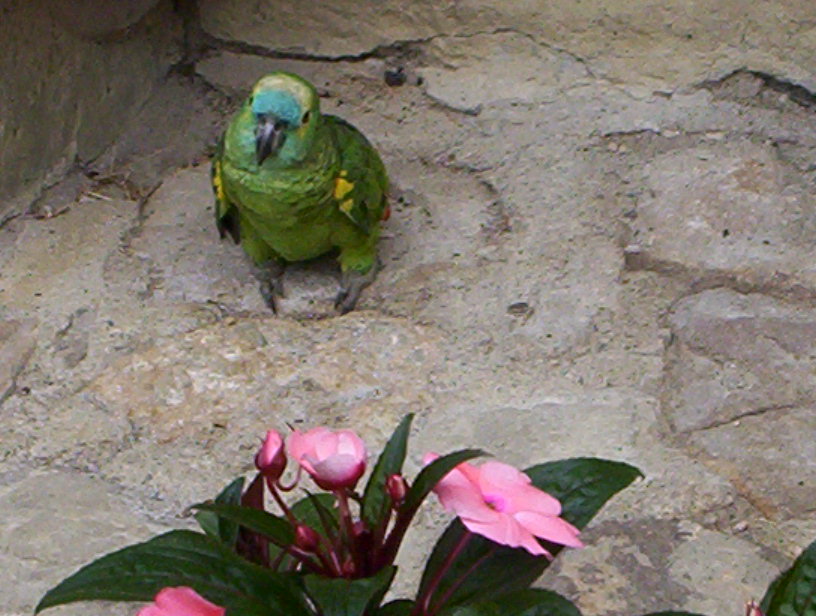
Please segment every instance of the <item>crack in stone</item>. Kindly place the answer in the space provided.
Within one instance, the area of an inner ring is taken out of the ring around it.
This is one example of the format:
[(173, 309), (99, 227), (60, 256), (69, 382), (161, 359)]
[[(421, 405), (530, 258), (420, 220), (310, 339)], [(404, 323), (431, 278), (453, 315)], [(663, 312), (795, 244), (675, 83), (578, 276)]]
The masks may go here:
[(360, 62), (372, 58), (384, 58), (396, 56), (404, 56), (416, 51), (414, 48), (441, 38), (468, 39), (480, 36), (490, 36), (509, 33), (516, 34), (528, 39), (536, 45), (554, 52), (566, 55), (585, 67), (590, 76), (597, 79), (586, 59), (564, 48), (537, 39), (531, 34), (513, 27), (504, 26), (486, 30), (478, 30), (466, 33), (457, 33), (441, 32), (425, 37), (396, 40), (356, 54), (347, 54), (331, 55), (270, 48), (263, 45), (236, 40), (222, 39), (205, 33), (209, 50), (223, 50), (232, 52), (273, 58), (319, 62)]
[(816, 303), (816, 290), (791, 279), (795, 277), (779, 272), (763, 272), (753, 273), (695, 267), (667, 259), (656, 258), (634, 242), (624, 249), (624, 270), (629, 272), (646, 271), (687, 282), (691, 295), (715, 288), (726, 288), (741, 294), (757, 293), (784, 300), (811, 303)]
[(784, 404), (774, 405), (753, 409), (727, 419), (716, 421), (701, 427), (687, 431), (689, 433), (702, 432), (722, 427), (747, 417), (761, 416), (770, 413), (784, 411), (788, 411), (799, 407), (801, 405), (795, 403), (791, 404)]
[(369, 50), (356, 54), (327, 55), (296, 51), (275, 49), (264, 46), (243, 41), (223, 39), (205, 34), (209, 50), (230, 52), (240, 54), (279, 59), (334, 63), (349, 62), (361, 62), (373, 58), (380, 58), (409, 55), (414, 51), (411, 47), (429, 42), (447, 34), (440, 34), (423, 38), (402, 40), (377, 46)]

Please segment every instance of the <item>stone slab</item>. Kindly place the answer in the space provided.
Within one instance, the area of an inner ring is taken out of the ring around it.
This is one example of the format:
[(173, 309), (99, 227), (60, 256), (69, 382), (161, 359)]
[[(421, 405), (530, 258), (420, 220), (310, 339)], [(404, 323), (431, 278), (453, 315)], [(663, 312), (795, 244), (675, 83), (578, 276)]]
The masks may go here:
[(687, 297), (677, 304), (668, 319), (673, 336), (667, 351), (667, 361), (662, 388), (663, 409), (675, 430), (682, 432), (721, 425), (740, 417), (760, 413), (767, 410), (788, 408), (808, 403), (816, 394), (812, 380), (814, 348), (816, 341), (816, 312), (806, 305), (791, 303), (758, 294), (742, 294), (726, 289), (714, 289)]

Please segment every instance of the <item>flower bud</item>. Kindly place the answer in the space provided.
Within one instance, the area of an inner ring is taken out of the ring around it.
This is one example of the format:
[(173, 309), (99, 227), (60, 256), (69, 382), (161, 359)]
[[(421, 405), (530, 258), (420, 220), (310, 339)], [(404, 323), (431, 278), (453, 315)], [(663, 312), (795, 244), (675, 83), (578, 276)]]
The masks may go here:
[(760, 606), (754, 599), (746, 603), (746, 616), (763, 616)]
[(386, 490), (393, 503), (394, 507), (399, 507), (403, 502), (406, 496), (408, 489), (407, 483), (403, 476), (399, 474), (391, 474), (386, 481)]
[(284, 441), (280, 434), (274, 430), (269, 430), (260, 449), (256, 455), (255, 462), (256, 467), (264, 477), (273, 482), (278, 480), (281, 476), (286, 466), (287, 461), (284, 448)]
[(351, 430), (341, 430), (334, 432), (324, 427), (319, 427), (304, 433), (295, 430), (288, 436), (288, 450), (290, 455), (308, 472), (319, 487), (332, 491), (354, 487), (365, 471), (367, 454), (363, 441)]
[(299, 548), (307, 552), (314, 552), (316, 551), (320, 541), (320, 537), (316, 531), (307, 525), (303, 524), (298, 524), (295, 533), (295, 545)]

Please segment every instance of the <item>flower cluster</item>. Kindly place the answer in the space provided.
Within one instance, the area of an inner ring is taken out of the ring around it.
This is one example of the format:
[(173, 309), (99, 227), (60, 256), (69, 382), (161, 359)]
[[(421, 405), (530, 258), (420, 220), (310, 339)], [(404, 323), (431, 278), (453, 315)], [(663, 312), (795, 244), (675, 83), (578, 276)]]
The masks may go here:
[[(81, 600), (129, 600), (150, 602), (136, 616), (437, 616), (441, 614), (479, 616), (581, 615), (577, 607), (555, 592), (530, 586), (564, 547), (582, 547), (578, 532), (612, 496), (642, 475), (636, 468), (624, 463), (594, 458), (578, 458), (548, 462), (520, 470), (493, 459), (476, 466), (469, 461), (484, 453), (470, 448), (442, 456), (426, 453), (421, 471), (410, 481), (402, 474), (412, 416), (404, 418), (370, 469), (365, 443), (353, 431), (317, 428), (304, 432), (294, 430), (286, 437), (271, 429), (254, 457), (257, 473), (247, 486), (242, 476), (229, 484), (214, 500), (193, 506), (202, 531), (175, 530), (104, 556), (80, 569), (44, 595), (36, 610)], [(415, 597), (385, 600), (396, 573), (395, 557), (422, 502), (433, 491), (445, 509), (457, 515), (437, 541), (426, 562)], [(761, 603), (748, 602), (745, 616), (814, 616), (816, 541), (769, 588)], [(287, 496), (300, 484), (307, 494), (293, 503)], [(645, 616), (701, 616), (684, 612), (666, 611)], [(367, 474), (365, 486), (358, 492), (358, 485)]]
[[(354, 490), (366, 470), (367, 452), (363, 440), (351, 430), (333, 431), (322, 426), (303, 433), (295, 429), (285, 440), (276, 430), (269, 430), (254, 460), (259, 473), (242, 500), (242, 505), (264, 509), (263, 489), (264, 485), (294, 530), (294, 541), (279, 552), (276, 561), (270, 558), (268, 538), (243, 530), (237, 547), (240, 554), (274, 570), (278, 569), (287, 555), (293, 560), (292, 568), (331, 577), (352, 579), (371, 576), (393, 563), (400, 542), (414, 511), (401, 509), (410, 488), (401, 474), (389, 474), (383, 487), (390, 502), (390, 512), (372, 527), (363, 516), (354, 517), (351, 505), (356, 496)], [(456, 550), (462, 550), (473, 532), (501, 545), (524, 549), (535, 556), (552, 557), (536, 538), (571, 547), (582, 547), (578, 529), (559, 517), (562, 508), (558, 500), (534, 486), (527, 475), (507, 464), (490, 461), (478, 467), (463, 461), (440, 479), (433, 488), (443, 506), (458, 515), (467, 530)], [(281, 494), (297, 486), (301, 471), (305, 471), (319, 488), (331, 492), (336, 501), (340, 527), (336, 530), (327, 525), (320, 532), (301, 519), (286, 503)], [(189, 587), (163, 588), (152, 604), (142, 609), (137, 616), (222, 616), (224, 609), (209, 602)], [(429, 585), (425, 600), (418, 603), (424, 614), (429, 614), (430, 599), (447, 570), (443, 567)], [(298, 478), (287, 486), (282, 480), (289, 457), (298, 464)], [(427, 454), (423, 461), (427, 466), (440, 458), (435, 454)]]
[[(635, 479), (639, 471), (625, 464), (587, 458), (537, 465), (524, 472), (493, 459), (477, 466), (468, 461), (484, 454), (472, 448), (444, 455), (426, 454), (421, 471), (410, 481), (402, 474), (412, 415), (404, 418), (373, 465), (369, 466), (366, 445), (354, 431), (319, 427), (303, 432), (294, 429), (286, 438), (275, 430), (268, 431), (254, 458), (257, 473), (247, 484), (242, 477), (232, 482), (213, 500), (193, 506), (202, 531), (175, 530), (100, 558), (69, 577), (43, 597), (37, 610), (82, 599), (152, 600), (137, 616), (225, 616), (234, 614), (312, 616), (434, 616), (450, 608), (470, 605), (477, 609), (494, 610), (480, 604), (501, 594), (525, 609), (533, 603), (556, 613), (567, 599), (527, 588), (564, 546), (582, 547), (576, 523), (585, 524), (609, 497)], [(381, 605), (397, 571), (394, 563), (409, 528), (425, 498), (432, 492), (456, 518), (440, 537), (427, 562), (416, 596)], [(565, 505), (544, 489), (551, 486), (576, 497)], [(298, 500), (288, 497), (298, 486), (306, 492)], [(357, 488), (367, 474), (365, 486)], [(128, 574), (112, 576), (118, 570)]]

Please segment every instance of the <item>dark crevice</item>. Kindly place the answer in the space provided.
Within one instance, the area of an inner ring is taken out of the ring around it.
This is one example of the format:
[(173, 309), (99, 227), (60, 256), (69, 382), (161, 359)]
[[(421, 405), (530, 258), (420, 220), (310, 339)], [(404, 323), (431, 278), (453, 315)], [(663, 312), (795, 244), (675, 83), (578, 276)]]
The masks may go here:
[(370, 50), (357, 54), (324, 55), (292, 50), (285, 50), (271, 49), (262, 45), (253, 44), (241, 41), (220, 39), (204, 33), (207, 50), (229, 51), (233, 53), (277, 59), (335, 63), (344, 62), (361, 62), (373, 58), (392, 58), (411, 59), (420, 54), (417, 45), (427, 42), (432, 38), (396, 42), (378, 46)]
[(816, 93), (801, 85), (789, 80), (764, 72), (740, 68), (716, 79), (703, 82), (700, 87), (707, 89), (716, 89), (741, 76), (749, 76), (761, 80), (764, 89), (786, 95), (791, 101), (808, 110), (816, 109)]
[(816, 108), (816, 95), (805, 87), (787, 80), (784, 80), (766, 73), (755, 71), (745, 71), (749, 74), (762, 80), (766, 88), (781, 93), (785, 94), (793, 101), (803, 107), (810, 109)]

